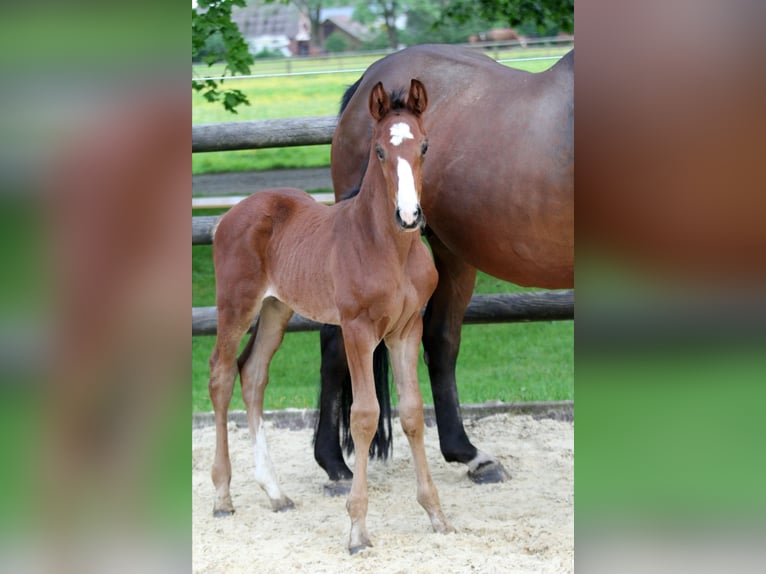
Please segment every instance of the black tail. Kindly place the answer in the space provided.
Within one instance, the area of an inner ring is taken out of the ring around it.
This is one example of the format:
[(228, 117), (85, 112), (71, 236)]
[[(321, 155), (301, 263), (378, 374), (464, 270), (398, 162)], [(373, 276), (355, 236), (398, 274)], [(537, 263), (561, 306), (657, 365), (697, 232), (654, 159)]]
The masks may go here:
[[(373, 366), (377, 401), (380, 407), (380, 415), (378, 423), (378, 428), (371, 444), (369, 453), (371, 457), (387, 459), (393, 448), (392, 439), (391, 406), (388, 351), (385, 345), (382, 341), (373, 352)], [(342, 383), (339, 403), (340, 427), (342, 445), (349, 456), (354, 450), (354, 446), (350, 431), (350, 411), (353, 398), (352, 394), (350, 374), (347, 374)]]

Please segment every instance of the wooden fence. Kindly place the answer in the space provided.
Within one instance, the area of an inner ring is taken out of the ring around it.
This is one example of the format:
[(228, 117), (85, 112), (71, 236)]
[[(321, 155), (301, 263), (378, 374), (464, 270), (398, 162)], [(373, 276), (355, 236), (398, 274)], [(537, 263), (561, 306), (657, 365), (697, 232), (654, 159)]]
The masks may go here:
[[(194, 125), (192, 129), (192, 153), (307, 145), (330, 144), (337, 120), (337, 116), (319, 116), (315, 117)], [(574, 319), (574, 290), (558, 290), (508, 294), (474, 295), (464, 316), (466, 324), (568, 320)], [(192, 335), (215, 335), (217, 317), (215, 307), (192, 308)], [(216, 223), (220, 216), (192, 216), (192, 245), (211, 244)], [(288, 326), (288, 331), (318, 330), (320, 325), (295, 313)]]

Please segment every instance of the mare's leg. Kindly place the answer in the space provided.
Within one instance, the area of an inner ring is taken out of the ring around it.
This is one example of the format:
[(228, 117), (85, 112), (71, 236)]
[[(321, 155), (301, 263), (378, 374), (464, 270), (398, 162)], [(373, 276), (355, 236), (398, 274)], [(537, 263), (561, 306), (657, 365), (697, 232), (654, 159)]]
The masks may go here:
[(422, 397), (418, 385), (417, 369), (418, 355), (422, 330), (422, 321), (419, 314), (412, 320), (412, 328), (401, 334), (387, 338), (386, 343), (389, 348), (396, 386), (399, 397), (399, 412), (402, 428), (409, 441), (417, 478), (417, 500), (426, 511), (430, 519), (434, 530), (443, 533), (455, 531), (442, 512), (437, 489), (433, 483), (428, 465), (424, 444), (424, 421)]
[(428, 304), (424, 318), (423, 342), (430, 379), (442, 454), (447, 462), (460, 462), (468, 465), (470, 478), (478, 483), (500, 482), (510, 477), (496, 458), (479, 450), (470, 442), (465, 431), (460, 410), (455, 374), (455, 370), (460, 343), (463, 318), (475, 285), (476, 269), (455, 256), (435, 237), (430, 236), (429, 241), (439, 275), (438, 285)]
[[(334, 325), (323, 325), (320, 335), (321, 352), (322, 356), (319, 419), (315, 435), (314, 452), (316, 462), (327, 472), (329, 479), (335, 483), (342, 480), (350, 480), (353, 476), (344, 459), (340, 442), (340, 403), (341, 386), (348, 375), (348, 367), (341, 328)], [(338, 494), (339, 485), (330, 485), (324, 488), (330, 494)], [(344, 494), (348, 492), (348, 487), (342, 489)]]
[(370, 445), (377, 428), (380, 410), (375, 393), (373, 366), (373, 353), (376, 343), (372, 325), (359, 321), (343, 324), (343, 333), (347, 357), (352, 380), (353, 400), (350, 417), (351, 432), (354, 444), (355, 458), (352, 484), (346, 505), (351, 521), (349, 544), (349, 552), (353, 554), (367, 547), (372, 546), (366, 526), (366, 519), (368, 503), (367, 484), (367, 467)]
[(255, 480), (268, 496), (274, 511), (283, 511), (294, 507), (293, 502), (281, 492), (269, 451), (263, 424), (263, 403), (265, 387), (268, 383), (268, 373), (271, 359), (281, 344), (288, 322), (293, 313), (292, 309), (272, 297), (263, 300), (252, 350), (244, 360), (240, 369), (243, 399), (246, 405), (248, 422), (254, 449), (254, 466)]
[(214, 410), (216, 433), (216, 444), (214, 461), (211, 472), (211, 476), (216, 492), (213, 512), (216, 517), (232, 514), (234, 509), (230, 494), (231, 467), (228, 447), (227, 414), (238, 369), (237, 364), (237, 354), (240, 341), (246, 332), (258, 309), (254, 309), (249, 313), (240, 313), (231, 306), (218, 306), (218, 332), (215, 346), (210, 359), (210, 370), (209, 391)]

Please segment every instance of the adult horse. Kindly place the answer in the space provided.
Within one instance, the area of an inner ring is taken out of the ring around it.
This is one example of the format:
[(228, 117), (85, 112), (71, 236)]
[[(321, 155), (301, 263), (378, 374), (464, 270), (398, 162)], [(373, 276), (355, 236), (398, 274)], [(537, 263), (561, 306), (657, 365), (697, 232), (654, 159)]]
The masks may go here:
[[(390, 351), (400, 403), (401, 423), (412, 450), (417, 480), (417, 499), (429, 516), (434, 530), (445, 533), (452, 530), (441, 509), (439, 498), (428, 468), (423, 439), (424, 426), (422, 402), (417, 381), (418, 350), (422, 332), (421, 310), (437, 284), (437, 272), (418, 232), (423, 222), (420, 201), (422, 162), (428, 146), (421, 119), (429, 98), (421, 82), (411, 79), (409, 92), (388, 97), (380, 81), (367, 90), (367, 111), (374, 123), (371, 162), (356, 197), (329, 207), (316, 202), (303, 191), (290, 188), (260, 192), (239, 203), (222, 217), (213, 237), (218, 327), (216, 343), (210, 361), (210, 393), (215, 412), (216, 450), (211, 474), (216, 490), (214, 515), (227, 515), (234, 511), (229, 489), (231, 476), (227, 434), (227, 412), (236, 376), (240, 375), (255, 458), (255, 479), (268, 496), (275, 511), (294, 506), (279, 488), (263, 430), (263, 401), (270, 361), (280, 345), (293, 310), (315, 320), (342, 325), (354, 396), (350, 425), (356, 451), (355, 472), (347, 503), (351, 524), (349, 549), (352, 553), (371, 545), (366, 526), (368, 496), (366, 482), (367, 454), (381, 413), (375, 395), (373, 351), (383, 340)], [(237, 359), (238, 344), (257, 315), (257, 325), (246, 347)]]
[[(574, 165), (573, 116), (574, 50), (545, 72), (533, 73), (511, 69), (474, 50), (446, 45), (421, 45), (389, 55), (370, 66), (344, 96), (332, 147), (332, 174), (336, 200), (360, 183), (367, 169), (372, 129), (365, 107), (365, 93), (378, 81), (397, 84), (413, 76), (428, 84), (431, 112), (424, 122), (432, 154), (423, 167), (422, 207), (427, 221), (427, 234), (440, 280), (424, 315), (423, 345), (430, 378), (442, 455), (447, 461), (468, 464), (470, 478), (477, 482), (495, 482), (507, 479), (507, 473), (495, 457), (476, 448), (466, 435), (461, 416), (455, 376), (463, 316), (473, 291), (477, 269), (519, 285), (546, 288), (572, 288), (574, 279)], [(339, 442), (339, 404), (347, 402), (347, 369), (340, 329), (325, 326), (322, 331), (322, 388), (320, 398), (320, 415), (315, 438), (315, 458), (333, 482), (351, 478)]]

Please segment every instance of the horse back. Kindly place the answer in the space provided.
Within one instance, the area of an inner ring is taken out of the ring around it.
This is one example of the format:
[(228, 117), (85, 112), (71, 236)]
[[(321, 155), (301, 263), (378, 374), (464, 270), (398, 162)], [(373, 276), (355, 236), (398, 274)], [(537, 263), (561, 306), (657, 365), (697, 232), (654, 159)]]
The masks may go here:
[(407, 85), (412, 77), (429, 86), (429, 111), (424, 117), (424, 126), (429, 135), (429, 153), (423, 169), (422, 205), (430, 228), (448, 248), (470, 264), (497, 277), (523, 285), (553, 288), (571, 286), (573, 279), (574, 236), (573, 183), (574, 161), (573, 116), (573, 53), (568, 54), (546, 72), (530, 73), (509, 68), (473, 50), (451, 46), (426, 45), (405, 49), (376, 62), (362, 76), (339, 121), (333, 141), (332, 174), (337, 196), (358, 184), (365, 171), (372, 124), (362, 95), (378, 80), (388, 85)]

